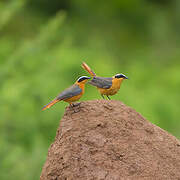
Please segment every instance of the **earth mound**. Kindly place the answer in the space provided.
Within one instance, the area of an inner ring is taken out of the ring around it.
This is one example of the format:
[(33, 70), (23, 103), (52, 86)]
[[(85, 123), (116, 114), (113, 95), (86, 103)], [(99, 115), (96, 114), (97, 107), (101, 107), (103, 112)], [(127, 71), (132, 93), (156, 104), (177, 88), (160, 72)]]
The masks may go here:
[(42, 171), (40, 179), (43, 180), (121, 180), (141, 180), (146, 179), (151, 180), (180, 180), (180, 141), (165, 131), (149, 122), (133, 109), (125, 105), (119, 101), (94, 100), (92, 101), (81, 102), (80, 106), (77, 106), (73, 108), (67, 107), (64, 115), (61, 120), (60, 125), (57, 131), (55, 140), (49, 149), (47, 159)]

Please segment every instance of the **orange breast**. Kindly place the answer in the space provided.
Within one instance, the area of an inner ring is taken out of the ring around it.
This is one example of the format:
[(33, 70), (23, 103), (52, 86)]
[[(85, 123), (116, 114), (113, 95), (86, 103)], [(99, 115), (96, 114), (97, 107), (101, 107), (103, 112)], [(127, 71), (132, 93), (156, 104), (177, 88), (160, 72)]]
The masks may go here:
[(105, 95), (113, 95), (117, 93), (119, 91), (121, 83), (122, 83), (123, 79), (119, 79), (115, 78), (112, 80), (112, 85), (109, 89), (105, 89), (99, 88), (98, 89), (100, 93), (100, 94)]
[(83, 83), (77, 83), (77, 84), (82, 90), (83, 91), (79, 94), (70, 98), (63, 100), (66, 102), (71, 103), (79, 100), (84, 93), (84, 88), (85, 84)]
[(82, 91), (80, 94), (72, 97), (64, 100), (66, 102), (71, 103), (79, 100), (83, 94)]

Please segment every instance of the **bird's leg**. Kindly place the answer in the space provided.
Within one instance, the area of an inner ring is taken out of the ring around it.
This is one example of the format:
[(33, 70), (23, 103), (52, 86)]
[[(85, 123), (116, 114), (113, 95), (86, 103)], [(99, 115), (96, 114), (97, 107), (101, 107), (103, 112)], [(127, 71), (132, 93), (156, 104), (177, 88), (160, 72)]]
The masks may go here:
[(81, 103), (79, 102), (80, 103), (73, 104), (73, 107), (80, 106)]
[(101, 93), (102, 98), (105, 99), (103, 95)]
[(76, 112), (74, 108), (74, 104), (72, 103), (70, 103), (70, 108), (75, 114)]
[(73, 108), (73, 103), (70, 103), (70, 108)]
[(70, 109), (74, 112), (72, 113), (76, 113), (80, 111), (80, 109), (78, 108), (80, 104), (81, 103), (75, 103), (77, 104), (71, 103), (70, 104)]
[(109, 96), (107, 94), (107, 98), (110, 100), (111, 100)]

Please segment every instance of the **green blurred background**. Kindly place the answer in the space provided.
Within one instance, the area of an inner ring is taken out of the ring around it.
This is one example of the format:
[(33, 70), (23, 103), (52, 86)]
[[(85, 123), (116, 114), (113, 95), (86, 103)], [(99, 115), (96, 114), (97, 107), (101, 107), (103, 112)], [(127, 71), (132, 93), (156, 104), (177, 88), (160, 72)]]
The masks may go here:
[[(46, 111), (42, 112), (41, 108), (51, 100), (60, 92), (72, 84), (81, 75), (88, 75), (80, 66), (82, 61), (86, 61), (89, 66), (99, 75), (107, 77), (119, 73), (123, 73), (131, 79), (124, 82), (119, 93), (111, 98), (121, 101), (135, 109), (150, 121), (164, 129), (180, 139), (180, 59), (180, 0), (175, 0), (171, 1), (165, 0), (113, 0), (109, 1), (81, 0), (51, 0), (1, 0), (0, 3), (0, 179), (5, 180), (10, 180), (21, 179), (32, 180), (39, 179), (42, 167), (45, 161), (48, 149), (54, 139), (59, 122), (67, 105), (65, 102), (61, 102)], [(101, 99), (101, 97), (95, 88), (87, 85), (85, 94), (81, 100)]]

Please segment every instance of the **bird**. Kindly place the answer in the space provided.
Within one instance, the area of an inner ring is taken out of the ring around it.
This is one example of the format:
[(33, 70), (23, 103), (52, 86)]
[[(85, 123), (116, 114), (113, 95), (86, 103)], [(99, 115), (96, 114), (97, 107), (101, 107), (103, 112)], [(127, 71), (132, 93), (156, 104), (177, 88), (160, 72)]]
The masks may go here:
[(112, 77), (101, 77), (97, 76), (85, 62), (82, 63), (82, 68), (86, 70), (92, 77), (92, 80), (88, 82), (90, 84), (96, 87), (99, 91), (103, 99), (105, 99), (104, 96), (105, 94), (110, 101), (110, 97), (109, 96), (115, 95), (119, 90), (124, 79), (128, 79), (128, 77), (123, 74), (117, 74)]
[(62, 92), (53, 100), (42, 108), (42, 110), (44, 110), (48, 108), (49, 108), (55, 104), (60, 101), (64, 101), (69, 103), (71, 108), (72, 107), (76, 105), (72, 102), (78, 101), (84, 93), (85, 89), (85, 85), (88, 80), (92, 78), (86, 76), (82, 76), (77, 79), (77, 80), (73, 85), (66, 89)]

